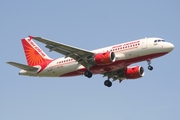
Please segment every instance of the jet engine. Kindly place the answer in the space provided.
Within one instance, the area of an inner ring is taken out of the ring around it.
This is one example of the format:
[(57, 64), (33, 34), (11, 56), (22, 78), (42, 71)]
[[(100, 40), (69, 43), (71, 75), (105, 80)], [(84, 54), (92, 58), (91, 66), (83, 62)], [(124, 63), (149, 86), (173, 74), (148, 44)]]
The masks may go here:
[(132, 67), (128, 67), (124, 72), (124, 75), (126, 79), (134, 79), (139, 78), (144, 76), (145, 72), (144, 73), (144, 68), (141, 66), (136, 66)]
[(104, 52), (106, 53), (101, 53), (97, 54), (94, 56), (94, 60), (97, 65), (107, 65), (113, 63), (115, 60), (116, 59), (115, 54), (114, 52)]

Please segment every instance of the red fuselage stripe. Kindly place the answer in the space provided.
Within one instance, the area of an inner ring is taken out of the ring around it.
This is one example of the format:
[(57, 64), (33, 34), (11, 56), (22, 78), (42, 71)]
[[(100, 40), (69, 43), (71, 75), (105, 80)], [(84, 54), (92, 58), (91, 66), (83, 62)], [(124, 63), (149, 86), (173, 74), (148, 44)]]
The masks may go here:
[[(104, 73), (108, 71), (108, 72), (113, 71), (124, 68), (125, 67), (131, 64), (139, 62), (148, 60), (149, 59), (153, 59), (164, 55), (168, 53), (166, 52), (164, 53), (158, 53), (149, 55), (141, 56), (138, 57), (125, 60), (122, 60), (116, 61), (113, 63), (109, 65), (101, 66), (97, 66), (99, 65), (94, 66), (90, 69), (93, 74), (100, 74)], [(68, 73), (62, 75), (59, 77), (66, 77), (75, 76), (82, 75), (86, 69), (87, 68), (84, 68), (82, 69)]]

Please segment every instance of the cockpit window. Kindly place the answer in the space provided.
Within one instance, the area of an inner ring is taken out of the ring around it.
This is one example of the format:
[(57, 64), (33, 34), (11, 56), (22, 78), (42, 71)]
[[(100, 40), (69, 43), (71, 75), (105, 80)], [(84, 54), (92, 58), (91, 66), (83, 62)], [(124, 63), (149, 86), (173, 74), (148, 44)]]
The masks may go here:
[(165, 42), (165, 40), (154, 40), (154, 42)]

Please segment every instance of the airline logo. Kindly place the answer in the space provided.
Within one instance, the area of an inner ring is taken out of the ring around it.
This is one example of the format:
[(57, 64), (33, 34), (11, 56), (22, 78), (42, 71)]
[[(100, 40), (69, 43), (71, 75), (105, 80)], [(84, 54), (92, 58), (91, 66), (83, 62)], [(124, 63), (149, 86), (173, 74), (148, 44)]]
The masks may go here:
[(127, 43), (114, 46), (113, 48), (123, 47), (127, 48), (128, 47), (136, 46), (140, 45), (140, 41), (135, 41)]
[(53, 61), (50, 59), (46, 59), (49, 58), (36, 44), (32, 41), (32, 37), (29, 37), (27, 38), (22, 39), (22, 42), (24, 50), (26, 57), (27, 62), (29, 66), (41, 65), (40, 66), (42, 67), (40, 68), (45, 68), (49, 63), (49, 62)]
[(43, 57), (45, 57), (46, 56), (44, 52), (33, 42), (31, 38), (25, 38), (26, 40), (34, 49), (35, 50)]

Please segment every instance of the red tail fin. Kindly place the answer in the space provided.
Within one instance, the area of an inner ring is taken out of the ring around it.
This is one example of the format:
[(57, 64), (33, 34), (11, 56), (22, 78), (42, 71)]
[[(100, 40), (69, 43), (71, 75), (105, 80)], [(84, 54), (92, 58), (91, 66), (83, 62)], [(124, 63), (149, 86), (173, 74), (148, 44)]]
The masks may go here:
[(22, 43), (24, 50), (27, 62), (29, 66), (33, 66), (41, 64), (47, 62), (45, 63), (52, 61), (52, 59), (45, 54), (32, 40), (32, 38), (34, 37), (30, 36), (26, 38), (24, 38), (22, 39)]

